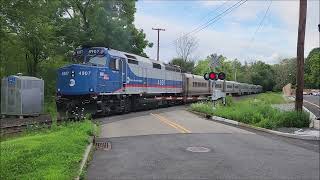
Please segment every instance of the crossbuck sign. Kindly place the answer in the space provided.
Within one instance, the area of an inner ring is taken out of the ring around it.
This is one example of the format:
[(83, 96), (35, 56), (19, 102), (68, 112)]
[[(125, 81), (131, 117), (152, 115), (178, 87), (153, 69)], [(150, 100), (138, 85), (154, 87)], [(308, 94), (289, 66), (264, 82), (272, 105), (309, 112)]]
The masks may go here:
[(220, 66), (221, 57), (219, 56), (215, 53), (216, 54), (211, 55), (211, 65), (210, 63), (211, 68), (214, 68)]

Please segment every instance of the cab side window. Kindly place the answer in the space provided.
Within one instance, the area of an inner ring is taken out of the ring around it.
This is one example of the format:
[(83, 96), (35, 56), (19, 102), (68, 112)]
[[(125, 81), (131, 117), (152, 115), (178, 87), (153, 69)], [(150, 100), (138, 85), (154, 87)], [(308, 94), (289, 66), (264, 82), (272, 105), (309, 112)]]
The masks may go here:
[(109, 64), (109, 68), (113, 70), (119, 70), (119, 63), (120, 63), (119, 59), (113, 58), (113, 56), (110, 60)]

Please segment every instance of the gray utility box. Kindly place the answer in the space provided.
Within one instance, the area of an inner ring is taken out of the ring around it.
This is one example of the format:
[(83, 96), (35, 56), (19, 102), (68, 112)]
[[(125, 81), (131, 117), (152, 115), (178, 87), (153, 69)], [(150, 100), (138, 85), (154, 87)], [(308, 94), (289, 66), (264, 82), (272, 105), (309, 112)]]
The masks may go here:
[(44, 96), (44, 81), (35, 77), (23, 76), (17, 76), (14, 75), (3, 78), (1, 84), (1, 114), (6, 115), (16, 115), (35, 116), (40, 114), (43, 112)]

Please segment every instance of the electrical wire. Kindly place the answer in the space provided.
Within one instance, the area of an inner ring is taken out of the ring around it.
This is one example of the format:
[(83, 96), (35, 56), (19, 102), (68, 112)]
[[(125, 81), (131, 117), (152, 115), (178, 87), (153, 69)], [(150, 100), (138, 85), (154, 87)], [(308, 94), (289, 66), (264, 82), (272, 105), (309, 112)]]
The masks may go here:
[(198, 33), (219, 20), (224, 16), (230, 13), (235, 9), (239, 7), (246, 2), (248, 1), (246, 0), (243, 1), (241, 0), (239, 1), (230, 7), (225, 10), (221, 13), (211, 19), (205, 23), (189, 32), (185, 34), (173, 41), (173, 43), (169, 45), (174, 45), (178, 40), (187, 36), (193, 33), (194, 34)]

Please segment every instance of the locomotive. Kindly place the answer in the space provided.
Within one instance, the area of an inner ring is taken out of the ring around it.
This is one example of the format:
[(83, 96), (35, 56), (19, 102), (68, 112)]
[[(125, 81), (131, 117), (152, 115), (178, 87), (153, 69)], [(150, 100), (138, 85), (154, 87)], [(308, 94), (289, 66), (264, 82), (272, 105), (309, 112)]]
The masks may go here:
[(103, 47), (83, 47), (75, 50), (73, 54), (73, 59), (80, 63), (72, 64), (58, 69), (57, 82), (57, 95), (56, 102), (58, 111), (61, 116), (68, 117), (74, 117), (86, 114), (103, 115), (107, 115), (115, 113), (126, 113), (132, 111), (162, 107), (205, 99), (212, 94), (213, 89), (218, 89), (223, 90), (229, 94), (236, 94), (240, 95), (245, 94), (258, 93), (262, 91), (262, 86), (252, 85), (228, 81), (218, 81), (215, 83), (206, 80), (201, 76), (186, 73), (182, 73), (180, 67), (170, 64), (166, 64), (158, 61), (133, 54)]

